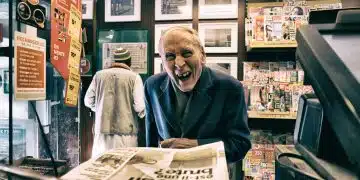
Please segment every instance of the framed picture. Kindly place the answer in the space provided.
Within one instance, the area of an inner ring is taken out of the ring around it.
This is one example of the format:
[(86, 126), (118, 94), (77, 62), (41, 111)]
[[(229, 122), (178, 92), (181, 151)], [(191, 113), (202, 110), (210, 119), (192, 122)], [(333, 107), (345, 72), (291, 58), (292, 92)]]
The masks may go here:
[(192, 19), (192, 0), (155, 0), (155, 20), (177, 20)]
[(105, 22), (119, 22), (136, 21), (140, 21), (141, 19), (141, 0), (105, 0)]
[(212, 69), (220, 71), (224, 73), (232, 76), (236, 79), (237, 79), (238, 69), (238, 58), (236, 57), (207, 57), (206, 60), (206, 66)]
[(238, 26), (236, 22), (233, 23), (231, 22), (227, 23), (199, 23), (199, 36), (201, 41), (204, 46), (206, 54), (207, 53), (236, 53), (238, 49)]
[(131, 67), (133, 71), (142, 74), (146, 74), (147, 72), (147, 52), (148, 48), (147, 46), (147, 42), (132, 42), (130, 43), (125, 42), (121, 43), (103, 43), (102, 46), (102, 61), (103, 59), (102, 65), (102, 69), (105, 69), (109, 67), (113, 61), (114, 57), (114, 52), (116, 49), (121, 47), (126, 49), (130, 52), (131, 56)]
[(162, 65), (162, 61), (160, 57), (156, 58), (154, 58), (154, 74), (156, 74), (160, 73), (164, 71)]
[(221, 19), (238, 18), (238, 0), (199, 0), (199, 19)]
[[(206, 66), (212, 69), (223, 72), (224, 73), (232, 76), (237, 79), (238, 67), (238, 61), (237, 57), (207, 57), (206, 60)], [(163, 69), (162, 62), (161, 58), (155, 58), (154, 61), (154, 74), (156, 74), (160, 73), (164, 71)]]
[(82, 0), (82, 19), (93, 19), (93, 0)]
[(160, 39), (162, 35), (168, 28), (176, 26), (182, 26), (192, 28), (192, 24), (190, 23), (186, 23), (188, 24), (156, 24), (155, 27), (155, 42), (154, 40), (155, 46), (154, 44), (155, 49), (155, 53), (159, 53), (158, 50), (158, 44)]

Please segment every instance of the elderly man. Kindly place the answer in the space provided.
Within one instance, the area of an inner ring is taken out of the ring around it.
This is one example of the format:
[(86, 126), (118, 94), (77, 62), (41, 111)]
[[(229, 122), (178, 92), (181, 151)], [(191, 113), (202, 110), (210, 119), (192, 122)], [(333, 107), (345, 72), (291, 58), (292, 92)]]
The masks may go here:
[(131, 63), (131, 58), (130, 53), (127, 49), (121, 48), (117, 48), (113, 54), (114, 63), (112, 63), (111, 67), (97, 72), (94, 77), (87, 91), (84, 99), (85, 105), (95, 112), (96, 117), (95, 117), (94, 140), (92, 152), (92, 158), (110, 149), (122, 147), (137, 147), (138, 118), (143, 118), (145, 114), (144, 90), (141, 77), (130, 69)]
[(197, 32), (192, 29), (181, 27), (174, 27), (167, 30), (162, 37), (159, 44), (159, 52), (166, 72), (154, 75), (147, 80), (145, 84), (146, 116), (146, 143), (148, 147), (179, 148), (189, 148), (218, 141), (223, 141), (225, 146), (226, 156), (228, 163), (239, 161), (243, 158), (251, 146), (249, 139), (249, 130), (247, 122), (247, 111), (245, 103), (243, 87), (239, 81), (230, 76), (217, 71), (212, 70), (205, 66), (205, 53), (198, 36)]

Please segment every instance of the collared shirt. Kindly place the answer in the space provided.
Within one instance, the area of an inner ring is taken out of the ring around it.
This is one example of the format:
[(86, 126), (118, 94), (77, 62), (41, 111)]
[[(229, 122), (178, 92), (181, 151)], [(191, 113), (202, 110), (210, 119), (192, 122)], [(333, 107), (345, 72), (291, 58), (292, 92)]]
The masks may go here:
[(178, 123), (183, 130), (183, 120), (186, 108), (187, 108), (188, 104), (190, 98), (192, 93), (190, 92), (183, 92), (174, 84), (172, 80), (171, 79), (171, 83), (175, 93), (176, 97), (176, 108), (175, 106), (176, 111), (176, 115), (178, 122)]

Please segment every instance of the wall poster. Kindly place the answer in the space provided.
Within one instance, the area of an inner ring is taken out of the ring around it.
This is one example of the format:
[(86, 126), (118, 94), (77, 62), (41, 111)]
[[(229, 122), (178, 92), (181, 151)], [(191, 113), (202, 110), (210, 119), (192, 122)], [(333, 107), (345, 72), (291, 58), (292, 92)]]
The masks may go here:
[(93, 0), (82, 0), (82, 19), (93, 19), (93, 9), (94, 11), (93, 4)]
[(23, 33), (15, 31), (15, 50), (14, 54), (15, 58), (15, 100), (44, 100), (46, 97), (46, 62), (45, 60), (46, 56), (45, 54), (46, 50), (46, 40), (41, 38), (33, 37)]
[(182, 24), (155, 24), (155, 34), (154, 47), (155, 53), (159, 53), (158, 49), (158, 45), (161, 37), (166, 31), (168, 29), (172, 27), (178, 26), (189, 27), (187, 28), (192, 28), (192, 23), (184, 23)]
[(238, 27), (237, 22), (226, 22), (222, 23), (199, 23), (199, 31), (198, 29), (200, 39), (204, 46), (205, 52), (208, 53), (236, 53), (238, 49)]
[(179, 20), (192, 19), (192, 7), (193, 1), (191, 0), (155, 0), (155, 20)]
[(199, 19), (221, 19), (238, 18), (238, 0), (199, 0)]
[(77, 104), (79, 91), (80, 81), (80, 76), (79, 69), (78, 69), (71, 67), (69, 77), (66, 84), (66, 93), (64, 103), (69, 106), (75, 107)]
[(103, 51), (102, 55), (103, 63), (103, 69), (107, 68), (111, 65), (113, 57), (113, 54), (116, 49), (120, 47), (127, 49), (130, 53), (131, 57), (131, 66), (132, 70), (138, 73), (142, 74), (146, 74), (147, 72), (147, 52), (148, 46), (147, 48), (147, 43), (143, 43), (139, 42), (140, 43), (104, 43), (102, 47)]
[(105, 0), (105, 11), (104, 9), (105, 15), (105, 22), (119, 22), (136, 21), (140, 21), (141, 19), (141, 0)]
[(148, 74), (148, 58), (149, 54), (148, 49), (148, 30), (100, 30), (98, 34), (98, 57), (96, 65), (97, 65), (97, 70), (102, 70), (100, 69), (108, 68), (113, 61), (113, 53), (116, 48), (122, 47), (129, 50), (132, 59), (131, 60), (132, 65), (131, 66), (132, 70), (140, 74)]
[[(77, 47), (80, 46), (79, 40), (81, 33), (81, 28), (82, 14), (80, 10), (82, 5), (80, 0), (51, 0), (51, 47), (50, 54), (51, 62), (55, 68), (60, 74), (64, 79), (68, 79), (69, 73), (69, 64), (68, 60), (72, 58), (80, 58), (80, 55), (77, 55)], [(75, 51), (70, 52), (71, 49)]]

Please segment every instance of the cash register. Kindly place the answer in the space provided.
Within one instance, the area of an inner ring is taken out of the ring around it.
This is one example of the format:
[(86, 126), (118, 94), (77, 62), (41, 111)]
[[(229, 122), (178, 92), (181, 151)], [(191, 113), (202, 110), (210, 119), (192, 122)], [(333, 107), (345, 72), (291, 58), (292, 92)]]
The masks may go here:
[[(327, 23), (311, 24), (300, 27), (297, 31), (296, 39), (298, 44), (296, 52), (296, 56), (303, 68), (308, 79), (314, 90), (315, 94), (309, 95), (304, 95), (300, 98), (296, 123), (294, 133), (295, 148), (298, 154), (292, 153), (285, 153), (279, 154), (276, 158), (276, 179), (360, 179), (360, 17), (360, 9), (346, 9), (336, 11), (336, 18), (333, 23)], [(284, 163), (284, 158), (293, 158), (300, 159), (310, 166), (316, 173), (316, 175), (306, 172), (289, 164)]]

